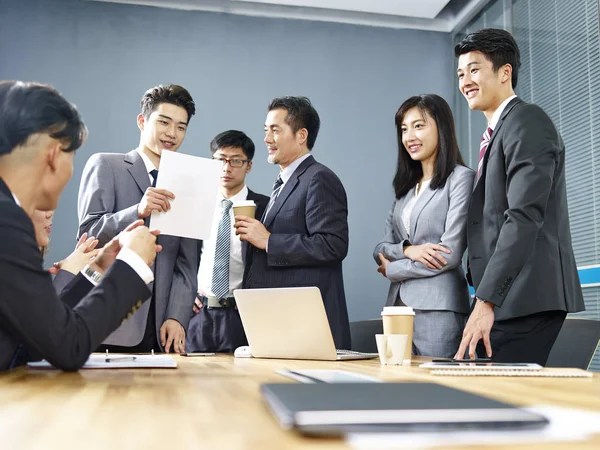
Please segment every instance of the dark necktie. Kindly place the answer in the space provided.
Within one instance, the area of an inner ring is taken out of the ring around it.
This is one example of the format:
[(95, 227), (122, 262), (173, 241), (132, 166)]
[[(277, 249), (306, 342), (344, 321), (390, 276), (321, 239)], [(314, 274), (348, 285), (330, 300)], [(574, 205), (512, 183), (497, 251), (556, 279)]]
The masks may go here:
[(212, 291), (215, 296), (219, 298), (226, 298), (229, 292), (229, 271), (230, 251), (231, 225), (230, 210), (233, 203), (232, 201), (225, 199), (221, 201), (222, 207), (222, 215), (219, 222), (215, 248), (215, 254), (213, 270), (212, 285)]
[(485, 131), (482, 137), (480, 144), (480, 148), (478, 164), (477, 171), (477, 180), (481, 175), (481, 173), (483, 162), (484, 157), (492, 135), (493, 131), (489, 126)]
[(158, 170), (156, 169), (154, 169), (150, 171), (150, 175), (152, 175), (153, 179), (152, 185), (150, 186), (155, 187), (156, 187), (156, 185), (158, 174)]
[(266, 218), (269, 212), (277, 198), (280, 192), (283, 182), (280, 175), (279, 174), (273, 186), (273, 190), (271, 194), (269, 203), (268, 204), (264, 214), (264, 218)]

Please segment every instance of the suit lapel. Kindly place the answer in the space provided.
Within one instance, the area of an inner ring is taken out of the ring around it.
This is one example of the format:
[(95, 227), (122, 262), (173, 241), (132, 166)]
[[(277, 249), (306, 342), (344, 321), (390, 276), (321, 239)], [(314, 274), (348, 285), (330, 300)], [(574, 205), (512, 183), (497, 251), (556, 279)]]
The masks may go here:
[(412, 209), (410, 217), (410, 225), (411, 231), (410, 236), (414, 238), (416, 234), (416, 230), (419, 217), (421, 213), (425, 207), (431, 200), (438, 191), (439, 189), (434, 190), (428, 185), (418, 198)]
[(288, 181), (286, 182), (270, 210), (269, 209), (267, 217), (265, 217), (264, 226), (268, 228), (288, 197), (293, 191), (299, 182), (299, 179), (309, 166), (315, 162), (314, 157), (310, 156), (302, 162), (294, 172)]
[(125, 155), (125, 162), (129, 164), (128, 170), (140, 189), (143, 194), (146, 190), (151, 185), (148, 173), (145, 165), (142, 159), (137, 150), (133, 150)]
[(494, 150), (493, 144), (494, 144), (496, 138), (499, 134), (501, 128), (505, 119), (514, 107), (518, 104), (523, 102), (517, 97), (508, 103), (501, 115), (501, 116), (493, 132), (491, 137), (486, 151), (484, 155), (481, 171), (481, 176), (478, 178), (473, 190), (477, 188), (480, 183), (485, 177), (487, 167), (487, 163), (490, 155)]

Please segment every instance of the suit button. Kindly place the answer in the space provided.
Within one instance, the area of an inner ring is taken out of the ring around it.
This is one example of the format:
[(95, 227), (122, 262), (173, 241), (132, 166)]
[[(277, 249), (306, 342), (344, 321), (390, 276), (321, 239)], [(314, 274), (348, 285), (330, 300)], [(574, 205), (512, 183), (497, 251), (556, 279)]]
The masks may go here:
[(127, 319), (123, 319), (121, 323), (121, 325), (125, 324), (126, 320)]
[(129, 312), (126, 317), (128, 319), (134, 314), (131, 312)]
[(142, 301), (140, 300), (136, 303), (136, 307), (139, 308), (141, 307), (142, 303)]

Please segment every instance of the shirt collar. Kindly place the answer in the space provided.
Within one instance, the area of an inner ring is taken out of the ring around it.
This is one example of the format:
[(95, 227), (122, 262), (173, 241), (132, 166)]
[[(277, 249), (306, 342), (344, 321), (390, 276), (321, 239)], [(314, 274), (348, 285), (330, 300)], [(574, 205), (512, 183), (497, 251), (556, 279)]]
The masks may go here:
[(280, 176), (282, 181), (284, 185), (291, 177), (295, 170), (299, 167), (302, 162), (312, 155), (309, 151), (308, 153), (300, 157), (293, 162), (280, 172)]
[(516, 95), (513, 95), (504, 100), (497, 109), (494, 113), (490, 122), (489, 123), (489, 127), (493, 130), (495, 129), (498, 122), (503, 111), (511, 100), (517, 97)]
[(14, 200), (15, 200), (15, 202), (20, 208), (21, 206), (21, 204), (19, 200), (15, 194), (11, 192), (12, 195)]
[(153, 170), (157, 169), (149, 158), (144, 152), (143, 149), (139, 148), (137, 150), (143, 161), (146, 168), (146, 171), (149, 173)]
[[(242, 201), (247, 199), (248, 192), (248, 188), (245, 184), (244, 187), (236, 194), (227, 200), (233, 201), (232, 202), (234, 203), (238, 201)], [(217, 204), (221, 204), (222, 200), (226, 199), (221, 193), (217, 198)]]

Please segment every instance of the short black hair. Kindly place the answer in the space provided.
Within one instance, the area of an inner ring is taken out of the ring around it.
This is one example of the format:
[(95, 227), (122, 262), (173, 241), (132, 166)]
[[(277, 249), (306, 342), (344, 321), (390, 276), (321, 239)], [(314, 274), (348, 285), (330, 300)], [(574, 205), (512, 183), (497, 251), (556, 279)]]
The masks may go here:
[(510, 64), (512, 68), (512, 87), (514, 90), (517, 86), (519, 68), (521, 64), (520, 59), (520, 50), (513, 36), (508, 32), (502, 29), (486, 28), (469, 34), (456, 45), (454, 49), (456, 57), (474, 51), (478, 51), (485, 55), (488, 60), (492, 62), (494, 71), (497, 72), (499, 68), (506, 64)]
[(307, 145), (308, 149), (312, 150), (318, 134), (320, 126), (320, 119), (317, 112), (308, 98), (303, 96), (286, 96), (273, 99), (268, 106), (268, 111), (279, 109), (283, 109), (287, 110), (286, 123), (293, 129), (291, 130), (295, 133), (304, 127), (308, 132)]
[(51, 86), (33, 82), (13, 81), (1, 81), (0, 86), (0, 156), (11, 153), (15, 148), (25, 143), (30, 136), (39, 133), (47, 134), (51, 137), (60, 140), (65, 146), (62, 151), (75, 151), (82, 145), (87, 136), (87, 129), (76, 107), (65, 99), (60, 93)]
[(146, 120), (147, 120), (160, 104), (165, 103), (172, 104), (184, 108), (188, 115), (187, 124), (196, 112), (194, 100), (186, 89), (179, 85), (170, 84), (168, 85), (159, 85), (149, 89), (145, 92), (141, 100), (142, 114)]
[(213, 140), (211, 141), (210, 146), (211, 153), (214, 154), (217, 150), (228, 147), (237, 148), (241, 148), (244, 154), (250, 162), (252, 160), (255, 153), (255, 146), (253, 142), (244, 132), (236, 130), (227, 130), (215, 136)]
[(398, 149), (398, 157), (397, 170), (393, 182), (396, 198), (399, 199), (408, 193), (419, 181), (423, 176), (421, 163), (412, 159), (408, 153), (402, 141), (402, 123), (407, 112), (414, 107), (418, 108), (425, 117), (425, 113), (435, 120), (438, 131), (438, 146), (433, 178), (430, 184), (431, 189), (437, 189), (443, 187), (457, 164), (465, 166), (457, 142), (454, 121), (451, 109), (447, 102), (441, 97), (435, 94), (422, 94), (408, 98), (400, 107), (395, 116), (395, 122), (397, 131)]

